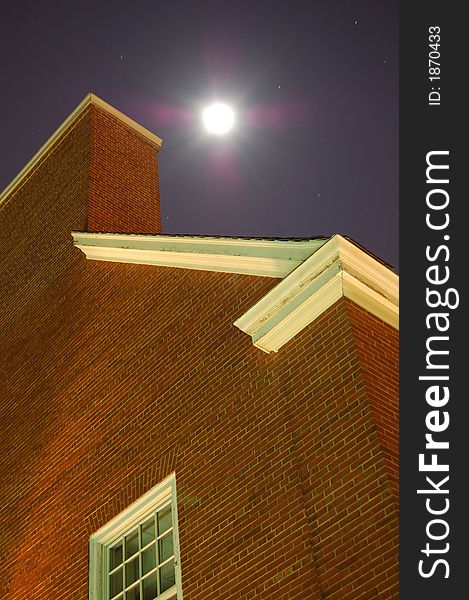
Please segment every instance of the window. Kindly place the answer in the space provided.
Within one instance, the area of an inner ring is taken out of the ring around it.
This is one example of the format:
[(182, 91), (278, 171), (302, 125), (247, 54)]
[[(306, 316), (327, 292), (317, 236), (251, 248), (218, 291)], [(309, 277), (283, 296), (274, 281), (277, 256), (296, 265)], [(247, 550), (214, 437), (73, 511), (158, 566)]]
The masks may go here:
[(90, 539), (90, 600), (182, 600), (179, 563), (175, 478), (174, 473), (133, 504), (93, 535)]

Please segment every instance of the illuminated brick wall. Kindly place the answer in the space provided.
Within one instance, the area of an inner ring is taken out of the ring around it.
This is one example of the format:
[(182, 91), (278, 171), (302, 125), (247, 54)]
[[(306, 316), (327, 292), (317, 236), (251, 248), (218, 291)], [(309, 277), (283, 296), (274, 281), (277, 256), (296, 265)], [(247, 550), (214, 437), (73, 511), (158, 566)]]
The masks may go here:
[[(254, 347), (250, 338), (231, 324), (278, 282), (268, 278), (148, 266), (87, 261), (72, 243), (71, 230), (144, 230), (144, 219), (157, 232), (160, 221), (151, 207), (156, 183), (148, 184), (155, 171), (147, 144), (106, 115), (86, 113), (0, 211), (0, 394), (1, 459), (0, 512), (0, 596), (9, 600), (86, 600), (88, 592), (88, 537), (175, 469), (177, 481), (183, 600), (233, 599), (322, 600), (397, 599), (397, 441), (396, 418), (397, 336), (394, 330), (347, 301), (339, 301), (276, 354), (266, 355)], [(144, 168), (142, 190), (134, 180), (128, 188), (121, 141), (125, 137), (141, 149)], [(100, 128), (116, 126), (104, 151), (94, 137)], [(127, 207), (116, 220), (106, 202), (123, 188), (119, 209)]]
[(91, 105), (90, 146), (89, 205), (87, 230), (97, 232), (138, 233), (161, 233), (160, 202), (157, 157), (157, 147), (130, 129), (113, 116)]

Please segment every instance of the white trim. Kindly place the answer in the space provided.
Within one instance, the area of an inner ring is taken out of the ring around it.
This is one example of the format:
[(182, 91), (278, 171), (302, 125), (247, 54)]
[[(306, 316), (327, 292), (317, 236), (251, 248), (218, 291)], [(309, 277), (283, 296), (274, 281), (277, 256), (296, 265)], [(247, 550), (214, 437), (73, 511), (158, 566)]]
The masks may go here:
[(383, 321), (399, 331), (399, 310), (398, 303), (393, 303), (365, 285), (360, 281), (349, 274), (349, 273), (343, 272), (343, 295)]
[(194, 236), (174, 236), (72, 232), (75, 246), (83, 251), (88, 259), (95, 260), (153, 265), (281, 278), (281, 282), (277, 285), (243, 315), (235, 321), (234, 325), (252, 337), (254, 345), (266, 352), (276, 351), (339, 299), (344, 296), (395, 328), (399, 327), (399, 297), (398, 276), (386, 266), (353, 243), (337, 234), (328, 239), (298, 240), (266, 240)]
[(286, 276), (326, 242), (326, 239), (301, 240), (267, 240), (195, 236), (169, 236), (72, 232), (75, 246), (84, 252), (87, 259), (93, 260), (164, 266), (192, 269), (282, 278)]
[(247, 333), (250, 334), (261, 326), (275, 314), (281, 308), (286, 305), (312, 281), (323, 272), (333, 263), (338, 253), (338, 243), (335, 235), (315, 253), (307, 258), (300, 266), (274, 288), (243, 315), (235, 321), (235, 325)]
[(144, 234), (101, 233), (89, 232), (72, 232), (72, 236), (88, 246), (109, 247), (120, 247), (150, 249), (156, 244), (161, 245), (169, 249), (173, 246), (175, 250), (188, 245), (200, 248), (206, 252), (211, 252), (210, 248), (221, 246), (227, 248), (232, 247), (240, 252), (247, 248), (252, 252), (266, 252), (282, 250), (290, 256), (298, 256), (302, 261), (314, 251), (326, 243), (330, 238), (296, 239), (272, 239), (252, 238), (194, 235), (166, 235)]
[(268, 353), (275, 352), (288, 341), (313, 321), (342, 296), (342, 273), (338, 272), (304, 302), (291, 312), (287, 309), (286, 313), (284, 318), (279, 320), (271, 327), (267, 326), (264, 333), (260, 334), (255, 330), (252, 335), (253, 342), (256, 347)]
[(77, 119), (90, 104), (96, 106), (115, 117), (142, 136), (160, 148), (162, 144), (162, 139), (152, 133), (139, 124), (92, 93), (88, 93), (83, 99), (40, 148), (26, 165), (0, 194), (0, 206), (9, 195), (20, 186), (22, 182), (48, 151)]
[[(177, 600), (182, 600), (182, 589), (177, 508), (176, 480), (175, 473), (172, 473), (156, 486), (89, 537), (89, 600), (105, 600), (103, 595), (105, 591), (103, 586), (104, 578), (105, 548), (127, 531), (138, 525), (145, 517), (154, 512), (166, 501), (171, 500), (173, 512), (173, 537), (174, 547)], [(162, 594), (158, 599), (164, 600), (166, 594)]]
[(103, 589), (104, 571), (103, 567), (104, 563), (104, 546), (91, 537), (89, 541), (89, 600), (104, 600)]
[(370, 288), (378, 290), (383, 295), (390, 300), (391, 303), (398, 304), (399, 294), (398, 282), (399, 278), (391, 269), (387, 268), (381, 263), (371, 256), (341, 236), (337, 236), (338, 241), (340, 258), (344, 266), (344, 271), (353, 276)]
[(288, 274), (296, 265), (288, 262), (269, 259), (259, 259), (248, 257), (230, 257), (219, 255), (171, 253), (162, 251), (147, 253), (126, 249), (91, 249), (77, 245), (77, 247), (85, 252), (87, 259), (92, 260), (174, 267), (188, 269), (212, 271), (253, 275), (259, 275), (271, 277), (282, 277)]
[(337, 301), (340, 297), (345, 296), (395, 328), (399, 328), (399, 303), (398, 276), (378, 261), (340, 235), (335, 235), (243, 315), (235, 321), (234, 325), (252, 337), (254, 345), (266, 352), (275, 352)]

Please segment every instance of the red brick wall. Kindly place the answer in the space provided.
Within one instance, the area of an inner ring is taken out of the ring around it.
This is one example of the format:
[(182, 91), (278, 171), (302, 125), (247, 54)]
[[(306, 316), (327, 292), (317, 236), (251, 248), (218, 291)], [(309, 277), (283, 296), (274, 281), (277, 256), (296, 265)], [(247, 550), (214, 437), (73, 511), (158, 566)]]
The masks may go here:
[[(397, 598), (398, 517), (397, 512), (397, 497), (390, 481), (389, 467), (380, 436), (386, 429), (385, 423), (380, 430), (377, 418), (378, 400), (370, 389), (367, 376), (369, 369), (368, 357), (360, 352), (361, 341), (356, 334), (357, 329), (368, 330), (368, 338), (374, 338), (377, 344), (395, 341), (395, 331), (345, 299), (319, 318), (316, 323), (290, 343), (292, 347), (299, 343), (302, 335), (305, 339), (304, 344), (316, 348), (318, 353), (308, 363), (313, 364), (310, 383), (304, 376), (299, 376), (291, 392), (306, 396), (297, 413), (298, 421), (305, 424), (300, 437), (300, 454), (304, 462), (302, 466), (306, 513), (312, 525), (313, 554), (318, 571), (322, 598), (333, 599)], [(380, 357), (391, 371), (395, 348)], [(396, 429), (391, 429), (388, 436), (396, 435)], [(396, 378), (389, 376), (390, 384)]]
[[(372, 379), (373, 370), (395, 333), (343, 299), (275, 354), (267, 355), (253, 347), (250, 338), (232, 326), (233, 321), (277, 283), (274, 279), (156, 267), (87, 261), (72, 244), (70, 230), (84, 228), (88, 201), (83, 189), (90, 158), (86, 148), (90, 120), (83, 119), (0, 212), (0, 310), (2, 361), (0, 369), (0, 421), (2, 445), (0, 500), (0, 596), (13, 600), (83, 600), (87, 598), (88, 536), (175, 469), (177, 480), (182, 579), (185, 600), (260, 598), (275, 600), (396, 598), (396, 503), (390, 470), (393, 427), (389, 426), (387, 403), (396, 401)], [(371, 354), (365, 350), (371, 335), (376, 344)], [(74, 185), (65, 184), (59, 173), (73, 177)]]
[(63, 253), (71, 247), (71, 230), (84, 230), (86, 226), (88, 202), (89, 160), (89, 146), (90, 124), (87, 111), (79, 120), (68, 130), (22, 183), (14, 194), (6, 199), (0, 207), (0, 285), (1, 327), (23, 318), (27, 320), (25, 334), (35, 327), (36, 320), (41, 317), (42, 306), (35, 315), (30, 310), (30, 302), (34, 302), (40, 292), (54, 295), (55, 282), (62, 277), (67, 277), (68, 264), (63, 261)]
[(396, 502), (398, 497), (399, 473), (399, 450), (398, 446), (399, 432), (399, 337), (398, 332), (375, 317), (368, 314), (363, 319), (363, 311), (357, 306), (350, 302), (349, 311), (358, 351), (374, 417), (391, 485)]
[(157, 157), (157, 147), (114, 117), (95, 106), (90, 107), (90, 146), (91, 150), (88, 225), (88, 230), (98, 232), (135, 233), (161, 233), (160, 202)]

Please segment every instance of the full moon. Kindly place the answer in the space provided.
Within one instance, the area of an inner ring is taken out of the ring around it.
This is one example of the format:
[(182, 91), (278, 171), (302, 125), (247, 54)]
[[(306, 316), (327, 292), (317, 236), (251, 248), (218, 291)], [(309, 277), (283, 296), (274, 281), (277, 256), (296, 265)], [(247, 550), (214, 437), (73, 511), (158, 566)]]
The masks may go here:
[(206, 108), (203, 112), (202, 116), (206, 128), (210, 133), (219, 134), (225, 134), (232, 128), (234, 121), (234, 112), (230, 107), (222, 103), (215, 103)]

